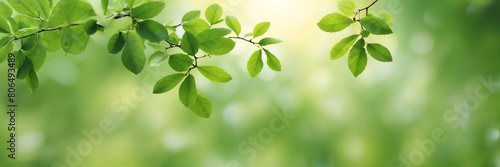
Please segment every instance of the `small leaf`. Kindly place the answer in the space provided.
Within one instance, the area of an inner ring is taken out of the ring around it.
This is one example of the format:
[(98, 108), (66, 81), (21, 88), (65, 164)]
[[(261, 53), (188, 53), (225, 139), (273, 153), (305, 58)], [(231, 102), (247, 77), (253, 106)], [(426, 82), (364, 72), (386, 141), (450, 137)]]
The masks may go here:
[(49, 32), (44, 32), (41, 38), (41, 42), (43, 46), (47, 49), (48, 52), (53, 52), (57, 51), (61, 49), (61, 44), (60, 40), (61, 36), (61, 31), (47, 31)]
[(125, 36), (125, 45), (122, 54), (122, 62), (123, 64), (128, 70), (137, 75), (138, 74), (142, 71), (145, 65), (145, 63), (144, 44), (142, 39), (136, 32), (132, 31), (128, 31), (126, 35)]
[(318, 24), (319, 28), (324, 31), (327, 32), (338, 32), (343, 30), (353, 23), (353, 20), (341, 14), (337, 13), (332, 13), (322, 18), (322, 19)]
[(107, 46), (108, 50), (108, 52), (112, 54), (116, 54), (122, 50), (125, 44), (125, 39), (123, 37), (121, 32), (117, 32), (119, 33), (114, 34), (110, 39)]
[(77, 55), (84, 51), (90, 38), (81, 25), (77, 26), (71, 26), (69, 25), (62, 28), (61, 33), (61, 40), (60, 38), (62, 48), (65, 52)]
[(388, 13), (384, 11), (379, 11), (381, 12), (377, 13), (376, 17), (377, 17), (385, 21), (387, 25), (391, 26), (391, 28), (394, 24), (393, 19), (392, 21), (392, 16)]
[(248, 37), (253, 36), (253, 33), (246, 33), (244, 36), (245, 38)]
[(215, 82), (226, 83), (232, 80), (232, 77), (226, 71), (221, 68), (214, 66), (198, 66), (198, 69), (202, 75), (206, 77), (208, 79)]
[(385, 47), (379, 44), (374, 43), (371, 43), (367, 44), (367, 50), (370, 55), (375, 59), (382, 62), (392, 62), (392, 56), (389, 50)]
[(0, 2), (0, 16), (6, 17), (10, 17), (13, 13), (13, 11), (8, 5), (3, 2)]
[(50, 11), (49, 1), (45, 0), (7, 0), (10, 5), (19, 13), (22, 14), (32, 17), (37, 18), (42, 18), (47, 19), (49, 15)]
[(364, 39), (362, 38), (355, 43), (349, 54), (348, 63), (348, 65), (353, 75), (356, 77), (358, 76), (364, 71), (367, 64), (367, 55), (364, 47), (365, 45)]
[[(12, 43), (8, 43), (4, 46), (0, 47), (0, 63), (2, 63), (8, 59), (8, 54), (12, 52), (13, 48), (13, 44)], [(17, 63), (19, 63), (18, 61)]]
[(83, 27), (87, 34), (90, 35), (95, 34), (93, 33), (97, 32), (98, 24), (97, 26), (97, 21), (94, 19), (90, 19), (92, 20), (89, 20), (83, 24)]
[(153, 20), (146, 20), (138, 23), (137, 32), (140, 36), (152, 42), (158, 42), (162, 41), (167, 40), (169, 39), (169, 35), (167, 29), (162, 24), (157, 22)]
[(33, 65), (29, 59), (25, 59), (25, 60), (19, 69), (18, 69), (16, 77), (18, 79), (22, 79), (20, 80), (27, 78), (29, 74), (32, 69), (33, 69)]
[(181, 85), (179, 89), (179, 98), (181, 102), (182, 102), (184, 106), (189, 107), (193, 105), (196, 101), (198, 95), (196, 86), (195, 79), (192, 75), (188, 75)]
[(201, 19), (195, 19), (183, 24), (183, 29), (188, 32), (192, 33), (193, 35), (197, 35), (202, 32), (210, 28), (210, 25), (203, 20)]
[(139, 19), (149, 19), (154, 17), (161, 13), (165, 6), (165, 3), (163, 2), (157, 1), (153, 1), (151, 2), (147, 2), (137, 7), (132, 9), (131, 14), (134, 18)]
[(49, 22), (52, 27), (71, 24), (76, 23), (82, 20), (85, 20), (90, 17), (95, 15), (93, 8), (89, 3), (78, 0), (60, 0), (56, 5), (49, 18)]
[(223, 9), (218, 4), (214, 4), (210, 6), (209, 6), (205, 12), (205, 15), (208, 22), (212, 25), (216, 24), (220, 19), (223, 13)]
[(368, 35), (372, 34), (368, 31), (366, 30), (362, 30), (364, 31), (361, 31), (360, 36), (361, 34), (362, 38), (366, 38), (370, 36)]
[(167, 60), (169, 56), (164, 52), (162, 51), (156, 51), (156, 52), (152, 54), (149, 58), (149, 62), (150, 66), (158, 66), (160, 65)]
[(254, 52), (250, 58), (247, 64), (247, 69), (249, 73), (249, 75), (253, 78), (259, 74), (262, 70), (263, 69), (262, 52), (261, 50), (257, 50), (259, 51)]
[(208, 118), (211, 116), (212, 110), (212, 103), (206, 98), (200, 95), (198, 95), (194, 103), (189, 107), (193, 113), (194, 113), (198, 116), (204, 118)]
[(106, 14), (107, 12), (109, 0), (101, 0), (101, 5), (103, 10), (103, 14)]
[(230, 34), (231, 30), (224, 28), (213, 28), (215, 29), (211, 29), (204, 31), (196, 36), (198, 37), (200, 49), (211, 55), (223, 55), (228, 53), (234, 49), (236, 43), (232, 40), (224, 37), (226, 35)]
[(190, 68), (193, 63), (193, 59), (187, 55), (183, 54), (173, 54), (175, 55), (171, 55), (169, 60), (168, 62), (171, 68), (176, 71), (181, 72), (186, 71)]
[(173, 74), (165, 77), (159, 80), (155, 85), (153, 91), (154, 94), (160, 94), (165, 93), (176, 87), (185, 76), (185, 74), (179, 73), (175, 74)]
[(270, 22), (264, 22), (257, 24), (254, 28), (253, 33), (253, 37), (256, 38), (263, 35), (267, 32), (270, 27)]
[(344, 0), (338, 3), (338, 8), (340, 11), (341, 12), (347, 16), (349, 16), (351, 17), (355, 15), (355, 12), (354, 12), (356, 8), (356, 6), (354, 2), (350, 0)]
[(14, 34), (17, 30), (18, 32), (18, 25), (14, 19), (10, 17), (0, 17), (0, 33), (9, 33)]
[(376, 35), (384, 35), (393, 33), (393, 32), (389, 26), (387, 25), (385, 21), (379, 18), (370, 15), (366, 17), (365, 17), (360, 20), (360, 22), (363, 26), (365, 28), (373, 34)]
[(185, 32), (182, 38), (181, 45), (181, 49), (189, 55), (196, 55), (196, 53), (198, 53), (199, 48), (199, 44), (197, 38), (192, 34), (188, 32)]
[(196, 11), (191, 11), (187, 13), (182, 17), (182, 21), (183, 23), (186, 22), (196, 19), (200, 18), (201, 12), (200, 10), (194, 10)]
[(238, 37), (241, 32), (241, 25), (240, 23), (235, 17), (231, 16), (227, 16), (225, 20), (226, 21), (226, 25), (231, 29), (237, 34)]
[(26, 81), (29, 91), (33, 94), (34, 94), (38, 87), (38, 78), (36, 73), (34, 69), (31, 69), (28, 76), (26, 77)]
[(279, 59), (276, 58), (271, 52), (266, 49), (264, 49), (265, 52), (267, 56), (267, 63), (269, 67), (270, 68), (275, 71), (281, 71), (281, 64), (279, 60)]
[(353, 35), (343, 39), (332, 48), (330, 55), (331, 59), (334, 60), (338, 59), (345, 55), (353, 45), (356, 40), (358, 39), (359, 35)]
[(275, 44), (283, 42), (282, 41), (278, 39), (272, 38), (266, 37), (268, 38), (263, 38), (263, 39), (259, 41), (259, 45), (264, 46)]

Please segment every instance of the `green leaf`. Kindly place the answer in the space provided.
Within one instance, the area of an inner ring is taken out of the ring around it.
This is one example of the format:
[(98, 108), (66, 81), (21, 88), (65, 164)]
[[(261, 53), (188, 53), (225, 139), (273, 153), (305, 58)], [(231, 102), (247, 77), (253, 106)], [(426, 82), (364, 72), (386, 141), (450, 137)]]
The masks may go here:
[(16, 21), (13, 18), (9, 17), (0, 17), (0, 32), (3, 33), (9, 33), (14, 34), (17, 30), (18, 32), (18, 25)]
[(322, 20), (316, 25), (318, 25), (320, 29), (326, 32), (338, 32), (343, 30), (353, 23), (353, 20), (341, 14), (337, 13), (332, 13), (322, 18)]
[(153, 91), (154, 94), (160, 94), (165, 93), (176, 87), (185, 76), (185, 74), (179, 73), (175, 74), (173, 74), (165, 77), (159, 80), (155, 85)]
[(246, 33), (244, 36), (245, 38), (248, 37), (253, 36), (253, 33)]
[(43, 65), (46, 57), (46, 49), (38, 42), (28, 51), (22, 53), (32, 62), (33, 66), (33, 68), (35, 71), (39, 71)]
[[(16, 63), (14, 67), (15, 69), (19, 69), (22, 65), (23, 66), (26, 59), (25, 55), (21, 52), (23, 51), (16, 51), (14, 52), (13, 52), (15, 56)], [(29, 67), (32, 68), (32, 67), (33, 66)]]
[(0, 2), (0, 17), (9, 17), (13, 14), (13, 10), (9, 7), (11, 6), (9, 6), (3, 2)]
[(370, 32), (366, 30), (362, 30), (360, 34), (362, 37), (362, 38), (366, 38), (370, 36), (368, 35), (372, 34)]
[(94, 19), (90, 19), (92, 20), (89, 20), (83, 24), (83, 27), (87, 34), (90, 35), (95, 34), (93, 33), (97, 32), (98, 25), (96, 20)]
[(385, 47), (379, 44), (373, 43), (368, 43), (367, 46), (367, 50), (370, 55), (375, 59), (382, 62), (391, 62), (393, 61), (392, 56), (389, 50)]
[(22, 65), (18, 70), (17, 73), (16, 77), (17, 79), (21, 79), (21, 80), (26, 78), (29, 74), (33, 67), (33, 65), (29, 59), (25, 59), (25, 60)]
[(0, 63), (2, 63), (8, 59), (8, 54), (12, 52), (13, 48), (13, 44), (12, 43), (8, 43), (4, 46), (0, 47)]
[(198, 66), (198, 69), (203, 76), (212, 81), (222, 83), (226, 83), (232, 80), (232, 77), (226, 71), (221, 68), (214, 66)]
[(231, 30), (224, 28), (213, 28), (215, 29), (211, 29), (204, 31), (197, 36), (199, 43), (200, 49), (211, 55), (223, 55), (228, 53), (234, 49), (236, 43), (232, 40), (224, 37), (226, 35), (230, 34)]
[(36, 27), (40, 27), (41, 23), (41, 21), (37, 19), (30, 17), (29, 17), (25, 15), (18, 15), (14, 17), (15, 21), (18, 22), (18, 26), (20, 29)]
[(367, 64), (367, 55), (364, 47), (365, 45), (364, 39), (361, 38), (358, 42), (355, 43), (349, 54), (348, 63), (348, 65), (352, 73), (355, 77), (359, 76), (364, 70)]
[(270, 22), (264, 22), (257, 24), (254, 28), (253, 33), (253, 37), (256, 38), (263, 35), (267, 32), (270, 27)]
[(276, 58), (271, 52), (266, 49), (264, 49), (265, 52), (267, 56), (267, 63), (269, 67), (270, 68), (275, 71), (281, 71), (281, 64), (279, 60), (279, 59)]
[(86, 47), (89, 40), (89, 37), (81, 25), (77, 26), (71, 26), (69, 25), (62, 28), (61, 33), (61, 45), (64, 51), (72, 54), (77, 55), (84, 51)]
[(338, 9), (339, 9), (341, 13), (345, 14), (347, 16), (351, 17), (355, 15), (355, 12), (356, 6), (354, 2), (350, 0), (344, 0), (338, 3)]
[(208, 22), (212, 25), (216, 24), (220, 19), (223, 13), (223, 9), (218, 4), (214, 4), (210, 6), (209, 6), (205, 12), (205, 15)]
[(332, 48), (330, 55), (331, 59), (334, 60), (338, 59), (345, 55), (353, 45), (356, 40), (358, 39), (359, 35), (353, 35), (343, 39)]
[(240, 23), (235, 17), (231, 16), (227, 16), (225, 20), (227, 26), (234, 31), (237, 35), (238, 37), (241, 32), (241, 25)]
[(156, 52), (152, 54), (149, 58), (149, 62), (150, 66), (158, 66), (160, 65), (167, 60), (169, 56), (163, 51), (156, 51)]
[(35, 70), (31, 69), (28, 76), (27, 75), (26, 81), (29, 91), (33, 94), (34, 94), (38, 87), (38, 78), (36, 73)]
[(38, 33), (39, 32), (39, 28), (37, 27), (29, 27), (31, 28), (27, 28), (19, 29), (16, 33), (15, 31), (15, 35), (19, 37), (19, 36), (23, 37), (21, 36), (25, 36)]
[(183, 54), (173, 54), (175, 55), (171, 55), (168, 63), (173, 70), (180, 72), (186, 71), (190, 68), (193, 63), (193, 59), (187, 55)]
[(162, 41), (167, 40), (169, 39), (169, 35), (167, 29), (162, 24), (152, 20), (146, 20), (138, 23), (137, 32), (140, 36), (152, 42), (158, 42)]
[(212, 110), (212, 105), (211, 101), (204, 97), (200, 95), (198, 95), (194, 103), (189, 107), (193, 113), (194, 113), (198, 116), (204, 118), (208, 118), (211, 116)]
[(247, 69), (249, 73), (249, 75), (253, 78), (259, 74), (263, 68), (262, 52), (261, 50), (257, 50), (259, 51), (254, 52), (250, 58), (247, 64)]
[(188, 32), (185, 32), (182, 38), (181, 43), (181, 49), (189, 55), (193, 55), (192, 56), (196, 55), (196, 53), (198, 53), (199, 48), (199, 44), (197, 38), (192, 34)]
[(170, 42), (177, 44), (179, 44), (181, 40), (176, 33), (171, 33), (169, 36)]
[(132, 9), (131, 14), (134, 18), (139, 19), (148, 19), (152, 18), (161, 13), (165, 6), (165, 3), (163, 2), (157, 1), (153, 1), (151, 2), (147, 2), (137, 7)]
[(48, 52), (53, 52), (57, 51), (61, 49), (61, 44), (60, 40), (61, 36), (61, 31), (46, 31), (48, 32), (44, 32), (41, 38), (41, 42), (43, 46), (47, 49)]
[(377, 13), (376, 17), (377, 17), (385, 21), (387, 25), (391, 26), (391, 28), (394, 24), (393, 19), (392, 21), (392, 16), (388, 13), (384, 11), (380, 11), (382, 12)]
[(197, 90), (196, 86), (195, 79), (192, 75), (188, 75), (181, 85), (179, 89), (179, 98), (181, 102), (182, 102), (184, 106), (188, 107), (192, 106), (195, 102), (197, 98), (198, 94), (197, 95)]
[(80, 21), (84, 21), (90, 17), (95, 15), (95, 13), (92, 7), (89, 3), (78, 0), (60, 0), (56, 5), (49, 18), (49, 22), (52, 27), (55, 27), (63, 25), (67, 25), (77, 23)]
[(365, 28), (373, 34), (378, 35), (384, 35), (394, 33), (384, 20), (381, 19), (371, 15), (370, 15), (366, 17), (365, 17), (360, 20), (360, 22), (364, 28)]
[(45, 0), (7, 0), (8, 2), (18, 13), (26, 15), (31, 17), (47, 19), (50, 13), (50, 10), (49, 1)]
[(108, 52), (112, 54), (116, 54), (122, 50), (125, 44), (125, 40), (121, 32), (117, 32), (119, 33), (114, 34), (110, 39), (107, 46), (108, 50)]
[(283, 42), (282, 41), (278, 39), (272, 38), (266, 37), (268, 38), (263, 38), (263, 39), (259, 41), (259, 45), (264, 46), (275, 44)]
[(101, 4), (103, 12), (103, 14), (106, 14), (107, 12), (109, 0), (101, 0)]
[(195, 19), (183, 24), (183, 28), (184, 30), (193, 34), (196, 35), (210, 28), (210, 25), (203, 20), (198, 18), (199, 19)]
[(125, 44), (122, 55), (122, 62), (127, 69), (133, 73), (137, 75), (138, 74), (142, 71), (145, 65), (145, 61), (144, 46), (143, 40), (141, 38), (136, 32), (132, 31), (128, 31), (126, 35), (125, 36)]
[(200, 10), (193, 10), (195, 11), (191, 11), (187, 13), (182, 17), (182, 21), (183, 23), (186, 22), (196, 19), (200, 18), (201, 12)]

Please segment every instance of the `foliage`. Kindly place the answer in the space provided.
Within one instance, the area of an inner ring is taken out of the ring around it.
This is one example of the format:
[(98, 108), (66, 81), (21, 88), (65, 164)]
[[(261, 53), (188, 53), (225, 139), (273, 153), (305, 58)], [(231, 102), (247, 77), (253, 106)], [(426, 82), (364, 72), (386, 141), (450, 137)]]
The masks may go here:
[[(368, 13), (368, 9), (375, 4), (379, 0), (376, 0), (368, 6), (364, 8), (356, 10), (356, 6), (355, 3), (349, 0), (344, 0), (338, 3), (338, 8), (341, 13), (332, 13), (322, 18), (318, 25), (321, 30), (332, 33), (341, 31), (358, 21), (361, 25), (361, 30), (359, 34), (352, 35), (343, 39), (332, 48), (330, 55), (331, 59), (334, 60), (341, 58), (349, 51), (348, 66), (354, 76), (357, 77), (364, 71), (367, 64), (367, 55), (366, 50), (376, 60), (383, 62), (392, 62), (392, 56), (389, 50), (381, 44), (375, 43), (366, 43), (365, 41), (371, 34), (376, 35), (386, 35), (394, 33), (390, 27), (393, 24), (391, 16), (385, 12), (381, 12), (375, 16)], [(366, 11), (366, 16), (361, 19), (361, 11)]]
[[(17, 78), (26, 80), (30, 92), (34, 93), (38, 87), (38, 78), (36, 73), (43, 65), (47, 52), (53, 52), (63, 49), (66, 53), (77, 55), (84, 52), (91, 35), (98, 31), (102, 32), (106, 29), (114, 34), (110, 37), (107, 47), (109, 53), (116, 54), (121, 52), (121, 60), (126, 69), (135, 74), (141, 73), (145, 67), (147, 61), (150, 66), (158, 66), (168, 61), (168, 65), (178, 73), (166, 76), (155, 84), (153, 94), (167, 93), (181, 83), (179, 90), (179, 99), (185, 107), (189, 108), (197, 115), (204, 118), (208, 118), (212, 111), (212, 104), (208, 99), (200, 95), (196, 87), (196, 81), (191, 72), (196, 69), (205, 77), (213, 82), (226, 83), (233, 79), (231, 75), (222, 68), (214, 66), (198, 66), (199, 59), (228, 54), (234, 49), (237, 40), (245, 41), (257, 46), (259, 55), (251, 55), (248, 65), (249, 73), (252, 78), (259, 74), (263, 67), (262, 52), (266, 53), (269, 67), (276, 71), (281, 71), (280, 61), (268, 50), (264, 46), (280, 43), (280, 40), (268, 37), (256, 42), (252, 40), (265, 34), (271, 26), (269, 22), (260, 23), (253, 29), (253, 38), (241, 37), (241, 24), (234, 16), (227, 16), (223, 19), (223, 9), (217, 4), (210, 5), (204, 13), (205, 19), (201, 18), (201, 10), (187, 12), (182, 18), (182, 22), (177, 25), (163, 24), (151, 19), (160, 15), (166, 4), (159, 1), (142, 2), (125, 0), (121, 2), (101, 0), (102, 10), (106, 16), (102, 17), (97, 16), (92, 5), (84, 1), (78, 0), (62, 0), (53, 5), (50, 0), (8, 0), (8, 5), (0, 2), (0, 32), (8, 35), (0, 40), (0, 63), (6, 60), (7, 53), (15, 52), (16, 58)], [(144, 49), (148, 46), (158, 49), (148, 59)], [(184, 28), (184, 34), (178, 35), (177, 28)], [(20, 15), (12, 16), (14, 10)], [(221, 24), (224, 20), (228, 28)], [(232, 32), (237, 36), (229, 36)]]

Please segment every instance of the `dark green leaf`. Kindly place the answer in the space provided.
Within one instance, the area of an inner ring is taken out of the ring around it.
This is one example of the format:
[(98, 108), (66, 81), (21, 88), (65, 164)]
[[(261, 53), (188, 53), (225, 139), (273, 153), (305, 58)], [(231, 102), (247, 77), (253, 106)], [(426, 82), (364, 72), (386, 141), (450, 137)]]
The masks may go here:
[(371, 43), (367, 44), (367, 50), (370, 55), (375, 59), (382, 62), (392, 62), (392, 56), (389, 50), (385, 47), (379, 44), (374, 43)]
[(264, 22), (257, 24), (254, 28), (253, 33), (253, 37), (256, 38), (263, 35), (267, 32), (270, 27), (270, 22)]
[(234, 31), (237, 35), (238, 37), (241, 32), (241, 25), (240, 23), (235, 17), (231, 16), (227, 16), (225, 20), (227, 26)]
[(49, 1), (45, 0), (7, 0), (8, 2), (18, 13), (26, 15), (31, 17), (47, 19), (50, 13), (50, 10)]
[(173, 54), (175, 55), (171, 55), (168, 63), (172, 69), (179, 72), (186, 71), (188, 70), (193, 63), (193, 59), (187, 55), (183, 54)]
[(158, 94), (165, 93), (176, 87), (185, 76), (185, 74), (179, 73), (175, 74), (173, 74), (165, 77), (161, 79), (155, 84), (153, 92), (154, 94)]
[(341, 12), (347, 16), (349, 16), (351, 17), (355, 15), (355, 12), (354, 12), (356, 8), (356, 6), (354, 2), (350, 0), (344, 0), (338, 3), (338, 8), (340, 11)]
[(359, 35), (353, 35), (343, 39), (332, 48), (330, 55), (331, 59), (334, 60), (338, 59), (345, 55), (353, 45), (356, 40), (358, 39)]
[(90, 19), (92, 20), (89, 20), (83, 24), (83, 27), (87, 34), (90, 35), (95, 34), (93, 33), (97, 32), (98, 25), (96, 20), (94, 19)]
[(196, 11), (191, 11), (187, 13), (182, 17), (182, 21), (183, 23), (186, 22), (196, 19), (200, 18), (201, 12), (200, 10), (194, 10)]
[(282, 41), (278, 39), (272, 38), (266, 37), (268, 38), (263, 38), (263, 39), (259, 41), (259, 45), (264, 46), (275, 44), (283, 42)]
[(198, 66), (198, 69), (202, 75), (206, 77), (208, 79), (215, 82), (226, 83), (232, 80), (232, 77), (226, 71), (221, 68), (214, 66)]
[(209, 118), (212, 112), (212, 103), (206, 98), (200, 95), (198, 95), (194, 103), (189, 107), (193, 113), (194, 113), (198, 116), (204, 118)]
[(9, 17), (13, 14), (13, 10), (6, 4), (4, 2), (0, 2), (0, 17)]
[(131, 14), (134, 18), (139, 19), (147, 19), (152, 18), (161, 13), (165, 6), (165, 3), (163, 2), (157, 1), (153, 1), (151, 2), (147, 2), (137, 7), (132, 9)]
[(200, 49), (201, 49), (207, 53), (213, 55), (223, 55), (228, 53), (232, 50), (234, 49), (236, 43), (232, 40), (224, 37), (224, 36), (230, 34), (231, 30), (223, 28), (213, 28), (215, 29), (211, 29), (204, 31), (196, 36), (198, 37)]
[(112, 54), (116, 54), (122, 50), (125, 44), (125, 40), (121, 32), (117, 32), (119, 33), (114, 34), (110, 39), (107, 46), (108, 50), (108, 52)]
[(208, 22), (212, 25), (216, 24), (220, 19), (223, 13), (223, 9), (218, 4), (214, 4), (210, 6), (209, 6), (205, 12), (205, 15)]
[(250, 58), (247, 64), (247, 69), (249, 73), (249, 74), (252, 78), (256, 76), (260, 73), (263, 68), (262, 52), (263, 51), (259, 50), (255, 52), (254, 52)]
[(152, 20), (146, 20), (138, 23), (137, 31), (140, 36), (152, 42), (158, 42), (162, 41), (167, 40), (169, 39), (169, 35), (167, 29), (162, 24)]
[(210, 28), (210, 25), (203, 20), (201, 19), (195, 19), (183, 24), (183, 28), (184, 30), (193, 34), (196, 35)]
[[(19, 69), (22, 65), (23, 66), (26, 59), (26, 58), (22, 51), (14, 51), (13, 53), (15, 56), (16, 63), (14, 67), (15, 69)], [(29, 67), (32, 68), (32, 67), (33, 66)]]
[(197, 38), (192, 34), (188, 32), (185, 32), (182, 39), (181, 44), (181, 49), (189, 55), (195, 56), (199, 49), (199, 44)]
[(353, 23), (353, 20), (341, 14), (337, 13), (332, 13), (322, 18), (322, 19), (318, 24), (319, 28), (324, 31), (327, 32), (338, 32), (343, 30)]
[(156, 51), (156, 52), (152, 54), (149, 58), (149, 62), (150, 66), (158, 66), (160, 65), (167, 60), (169, 56), (163, 51)]
[(62, 28), (61, 33), (61, 45), (64, 51), (72, 54), (77, 55), (84, 51), (86, 47), (89, 40), (89, 37), (81, 25), (77, 26), (71, 26), (69, 25)]
[(95, 13), (92, 7), (89, 3), (78, 0), (60, 0), (56, 5), (49, 18), (50, 25), (53, 27), (64, 25), (70, 25), (68, 24), (78, 23), (79, 21), (88, 19), (90, 17), (95, 15)]
[(127, 69), (135, 74), (139, 74), (143, 69), (145, 65), (144, 45), (143, 41), (139, 35), (136, 32), (132, 31), (128, 31), (126, 35), (125, 36), (125, 44), (122, 55), (122, 62)]
[(279, 60), (279, 59), (276, 58), (271, 52), (266, 49), (264, 49), (265, 52), (267, 56), (267, 63), (269, 67), (270, 68), (275, 71), (281, 71), (281, 64)]
[(365, 17), (360, 20), (360, 22), (363, 26), (365, 28), (373, 34), (378, 35), (384, 35), (393, 33), (393, 32), (389, 26), (387, 25), (385, 21), (379, 18), (369, 15), (370, 16)]
[(370, 31), (365, 30), (361, 31), (360, 35), (364, 38), (370, 37), (368, 36), (372, 33), (368, 32)]
[(33, 65), (29, 59), (25, 59), (21, 67), (20, 66), (17, 72), (16, 78), (21, 80), (26, 78), (29, 74), (33, 67)]
[(34, 94), (38, 87), (38, 78), (36, 73), (35, 70), (31, 69), (27, 78), (26, 77), (26, 81), (29, 91), (33, 94)]
[[(39, 71), (43, 65), (46, 57), (46, 49), (38, 42), (36, 42), (35, 46), (34, 46), (29, 50), (23, 53), (32, 63), (33, 64), (33, 68), (35, 71)], [(34, 40), (37, 41), (39, 40)]]
[(348, 61), (348, 65), (352, 73), (355, 77), (359, 76), (364, 70), (367, 64), (367, 55), (364, 47), (365, 45), (364, 39), (362, 38), (355, 43), (349, 54)]
[(196, 101), (198, 95), (196, 86), (195, 79), (192, 75), (188, 75), (181, 85), (179, 89), (179, 97), (180, 101), (185, 105), (183, 106), (189, 107), (193, 105)]

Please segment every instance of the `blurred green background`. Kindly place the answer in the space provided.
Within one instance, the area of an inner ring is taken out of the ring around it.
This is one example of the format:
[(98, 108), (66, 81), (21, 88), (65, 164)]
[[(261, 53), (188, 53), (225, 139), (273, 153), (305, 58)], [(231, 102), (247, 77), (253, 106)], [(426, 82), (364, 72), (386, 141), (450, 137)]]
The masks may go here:
[[(103, 120), (110, 121), (114, 129), (109, 133), (102, 133), (102, 142), (91, 146), (76, 164), (83, 167), (113, 166), (134, 167), (154, 166), (171, 167), (227, 167), (231, 166), (328, 167), (337, 166), (346, 167), (415, 166), (500, 167), (500, 114), (500, 18), (500, 0), (380, 0), (369, 12), (386, 11), (393, 15), (395, 33), (389, 36), (371, 37), (367, 40), (386, 45), (393, 53), (394, 63), (382, 63), (369, 59), (367, 70), (356, 79), (348, 70), (346, 56), (334, 62), (329, 59), (329, 53), (334, 44), (348, 35), (359, 31), (358, 26), (333, 34), (322, 32), (315, 24), (326, 14), (337, 11), (335, 0), (209, 0), (164, 0), (167, 4), (163, 13), (154, 19), (163, 22), (179, 22), (183, 14), (191, 10), (204, 9), (214, 3), (219, 3), (225, 10), (224, 14), (237, 17), (243, 25), (243, 32), (250, 32), (255, 24), (265, 21), (271, 21), (271, 28), (267, 35), (281, 39), (286, 42), (268, 48), (282, 61), (284, 71), (277, 73), (266, 68), (255, 80), (246, 73), (246, 61), (256, 48), (239, 40), (236, 48), (229, 55), (202, 60), (201, 64), (218, 64), (235, 78), (228, 84), (210, 83), (196, 71), (198, 91), (213, 101), (214, 110), (210, 119), (201, 119), (182, 106), (178, 99), (176, 90), (160, 95), (151, 94), (155, 80), (173, 72), (167, 65), (147, 69), (136, 77), (121, 65), (120, 55), (111, 55), (106, 52), (106, 43), (112, 34), (101, 32), (93, 35), (86, 51), (80, 55), (66, 55), (61, 51), (48, 54), (46, 62), (39, 74), (40, 86), (35, 95), (31, 95), (23, 81), (18, 81), (17, 146), (16, 160), (7, 159), (7, 115), (4, 110), (0, 117), (1, 149), (0, 166), (51, 167), (56, 162), (67, 166), (68, 149), (76, 150), (90, 141), (83, 132), (99, 129)], [(473, 110), (454, 114), (454, 107), (464, 105), (472, 106)], [(276, 114), (284, 112), (296, 116), (283, 123)], [(490, 78), (497, 83), (489, 90), (482, 81)], [(372, 0), (354, 0), (359, 8), (369, 4)], [(99, 1), (90, 1), (98, 14), (102, 14)], [(7, 64), (2, 63), (0, 75), (6, 79)], [(5, 109), (7, 98), (2, 95), (0, 105)], [(440, 142), (433, 138), (437, 132), (442, 132)], [(1, 91), (6, 92), (7, 84), (0, 84)], [(148, 48), (147, 55), (153, 54), (153, 50)], [(275, 126), (285, 129), (272, 131)], [(251, 144), (254, 138), (259, 145)]]

